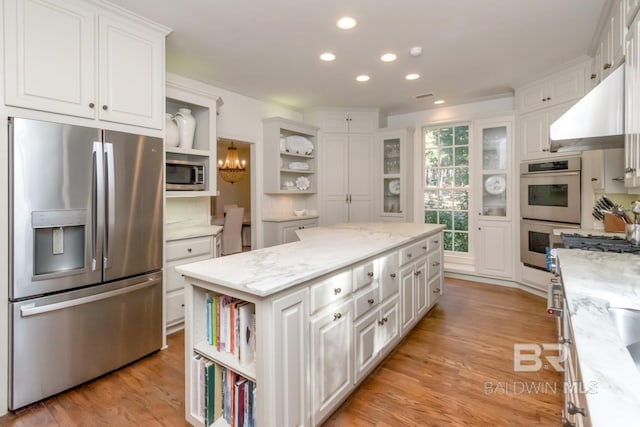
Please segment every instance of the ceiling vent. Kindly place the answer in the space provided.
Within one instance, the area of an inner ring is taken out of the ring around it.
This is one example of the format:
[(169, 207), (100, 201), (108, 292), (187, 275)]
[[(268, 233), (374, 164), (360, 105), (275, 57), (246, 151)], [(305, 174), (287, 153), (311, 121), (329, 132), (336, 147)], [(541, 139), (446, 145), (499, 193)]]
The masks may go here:
[(421, 99), (434, 96), (433, 95), (433, 93), (427, 93), (425, 94), (417, 95), (416, 94), (415, 99)]

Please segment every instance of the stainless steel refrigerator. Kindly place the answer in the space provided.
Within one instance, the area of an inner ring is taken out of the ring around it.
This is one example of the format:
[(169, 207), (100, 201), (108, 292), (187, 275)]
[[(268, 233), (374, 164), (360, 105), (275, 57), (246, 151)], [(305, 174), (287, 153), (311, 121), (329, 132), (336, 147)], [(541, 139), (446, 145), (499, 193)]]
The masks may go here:
[(16, 409), (97, 377), (136, 360), (160, 348), (162, 344), (163, 150), (162, 139), (111, 131), (18, 118), (9, 118), (10, 194), (10, 285), (9, 294), (10, 316), (10, 409)]

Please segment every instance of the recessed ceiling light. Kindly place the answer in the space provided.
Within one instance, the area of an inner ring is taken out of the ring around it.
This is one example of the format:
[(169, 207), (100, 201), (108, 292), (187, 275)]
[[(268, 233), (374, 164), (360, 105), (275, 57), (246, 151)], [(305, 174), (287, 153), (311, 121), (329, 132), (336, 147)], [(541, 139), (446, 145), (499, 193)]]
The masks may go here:
[(446, 103), (445, 102), (445, 101), (441, 99), (439, 100), (434, 101), (434, 104), (438, 105)]
[(420, 76), (420, 75), (416, 73), (411, 73), (409, 74), (408, 74), (404, 77), (408, 80), (415, 80), (421, 77)]
[(337, 27), (345, 30), (352, 29), (357, 26), (357, 22), (354, 18), (347, 16), (346, 16), (339, 19), (336, 24)]
[(386, 53), (382, 55), (380, 59), (384, 62), (392, 62), (396, 60), (397, 59), (397, 55), (392, 53)]
[(420, 56), (422, 53), (422, 47), (418, 46), (413, 46), (415, 47), (410, 48), (410, 55), (414, 57)]
[(356, 77), (356, 80), (359, 82), (366, 82), (370, 80), (370, 77), (367, 75), (360, 75)]
[(327, 52), (320, 54), (320, 60), (328, 62), (333, 61), (337, 58), (336, 57), (333, 53)]

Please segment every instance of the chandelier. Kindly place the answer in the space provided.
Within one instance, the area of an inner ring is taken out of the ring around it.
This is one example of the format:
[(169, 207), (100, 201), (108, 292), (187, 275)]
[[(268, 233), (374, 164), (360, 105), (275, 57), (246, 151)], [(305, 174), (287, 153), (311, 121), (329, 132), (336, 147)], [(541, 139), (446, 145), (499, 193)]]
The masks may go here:
[(230, 145), (227, 149), (225, 160), (218, 160), (218, 170), (221, 178), (225, 181), (233, 184), (242, 180), (246, 170), (246, 160), (239, 160), (237, 148), (235, 148), (232, 141)]

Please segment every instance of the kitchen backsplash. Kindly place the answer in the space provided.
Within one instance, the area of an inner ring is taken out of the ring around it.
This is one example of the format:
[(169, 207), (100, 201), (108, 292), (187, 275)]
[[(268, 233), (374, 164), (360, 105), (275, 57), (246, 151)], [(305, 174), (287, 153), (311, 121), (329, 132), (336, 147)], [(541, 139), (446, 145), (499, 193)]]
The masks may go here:
[(165, 224), (187, 221), (201, 220), (205, 223), (208, 223), (210, 219), (210, 197), (187, 197), (185, 198), (167, 198), (166, 202), (165, 217)]

